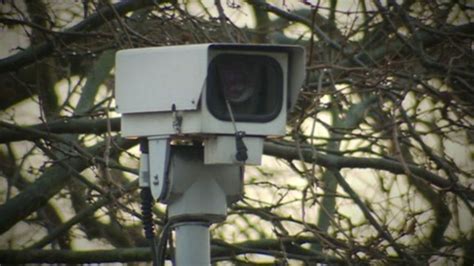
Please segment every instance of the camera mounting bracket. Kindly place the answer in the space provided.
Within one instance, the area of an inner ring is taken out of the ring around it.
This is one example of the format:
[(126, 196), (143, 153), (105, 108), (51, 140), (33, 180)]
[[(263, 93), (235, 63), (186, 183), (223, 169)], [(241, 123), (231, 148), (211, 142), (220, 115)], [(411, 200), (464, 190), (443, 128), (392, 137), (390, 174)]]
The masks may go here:
[(168, 184), (167, 173), (169, 164), (170, 152), (170, 140), (169, 136), (157, 136), (153, 137), (148, 137), (148, 149), (149, 153), (148, 158), (149, 162), (149, 184), (153, 198), (160, 200), (166, 192)]

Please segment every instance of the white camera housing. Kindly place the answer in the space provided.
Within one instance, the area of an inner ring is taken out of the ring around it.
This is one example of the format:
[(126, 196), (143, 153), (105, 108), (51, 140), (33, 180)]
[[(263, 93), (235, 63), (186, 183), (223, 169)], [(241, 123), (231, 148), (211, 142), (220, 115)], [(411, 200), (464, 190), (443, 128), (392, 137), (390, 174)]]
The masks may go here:
[[(238, 163), (235, 159), (235, 129), (245, 132), (244, 142), (248, 150), (247, 164), (260, 164), (263, 147), (263, 141), (266, 136), (283, 136), (285, 132), (287, 113), (295, 104), (305, 76), (305, 60), (304, 49), (299, 46), (273, 45), (224, 44), (200, 44), (190, 45), (131, 49), (119, 51), (116, 56), (116, 89), (115, 93), (118, 111), (122, 114), (121, 129), (123, 135), (127, 137), (153, 137), (186, 138), (203, 140), (205, 164), (217, 164), (222, 163), (231, 164)], [(233, 124), (232, 116), (220, 101), (232, 97), (237, 109), (242, 97), (244, 101), (256, 101), (252, 93), (263, 102), (250, 104), (256, 111), (248, 111), (245, 106), (236, 112)], [(244, 90), (253, 87), (258, 87), (258, 92), (251, 91), (247, 99)], [(219, 85), (228, 83), (236, 83), (222, 92)], [(243, 73), (235, 73), (237, 68)], [(226, 96), (214, 96), (221, 93)], [(241, 81), (247, 86), (239, 85)]]

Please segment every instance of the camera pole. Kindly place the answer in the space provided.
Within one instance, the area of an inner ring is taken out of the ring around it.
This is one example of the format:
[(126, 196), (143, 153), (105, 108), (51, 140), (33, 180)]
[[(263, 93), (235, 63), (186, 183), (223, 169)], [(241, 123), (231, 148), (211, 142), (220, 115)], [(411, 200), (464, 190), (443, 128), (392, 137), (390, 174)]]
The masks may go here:
[(178, 223), (174, 226), (176, 237), (176, 260), (178, 265), (204, 265), (208, 266), (211, 262), (210, 257), (210, 242), (209, 223), (205, 222), (181, 222), (183, 223)]

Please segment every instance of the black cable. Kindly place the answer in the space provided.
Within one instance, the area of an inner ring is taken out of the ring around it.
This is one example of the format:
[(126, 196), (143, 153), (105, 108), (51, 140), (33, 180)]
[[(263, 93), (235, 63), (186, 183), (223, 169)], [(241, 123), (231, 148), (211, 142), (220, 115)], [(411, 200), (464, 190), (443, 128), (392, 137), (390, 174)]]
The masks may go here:
[(247, 148), (243, 140), (244, 135), (245, 137), (245, 132), (241, 131), (237, 131), (235, 134), (236, 142), (236, 149), (237, 153), (236, 153), (235, 157), (237, 161), (245, 163), (246, 160), (248, 159)]
[[(154, 199), (150, 187), (145, 184), (141, 189), (140, 194), (141, 200), (142, 220), (144, 228), (145, 238), (150, 241), (151, 255), (152, 253), (153, 266), (161, 266), (165, 264), (167, 238), (169, 238), (169, 234), (171, 229), (171, 223), (167, 221), (167, 215), (166, 213), (165, 223), (157, 243), (155, 236), (153, 217), (152, 208), (154, 203)], [(148, 141), (145, 137), (140, 144), (140, 149), (143, 155), (148, 154)]]
[(142, 187), (141, 190), (140, 194), (141, 198), (141, 203), (142, 203), (141, 207), (143, 218), (142, 223), (143, 221), (144, 230), (146, 239), (150, 240), (154, 239), (154, 231), (153, 218), (152, 209), (153, 199), (151, 195), (151, 192), (149, 187)]
[(235, 134), (236, 146), (236, 150), (235, 159), (240, 162), (244, 163), (248, 159), (247, 148), (243, 140), (245, 133), (244, 131), (238, 131), (236, 123), (230, 102), (229, 102), (226, 97), (225, 101), (231, 120), (234, 130)]
[[(176, 265), (175, 250), (175, 248), (173, 244), (174, 243), (173, 238), (173, 234), (169, 233), (168, 236), (168, 248), (170, 256), (170, 258), (172, 265)], [(171, 226), (169, 230), (171, 230), (172, 232), (173, 228)]]
[(156, 250), (157, 250), (157, 258), (160, 266), (164, 265), (166, 255), (166, 251), (167, 241), (169, 237), (172, 223), (168, 220), (163, 227), (159, 238)]
[(143, 216), (142, 221), (144, 229), (145, 237), (150, 242), (150, 246), (152, 255), (153, 265), (157, 266), (158, 259), (157, 254), (157, 248), (155, 242), (155, 238), (153, 218), (152, 208), (154, 201), (149, 187), (142, 187), (140, 192), (142, 216)]
[[(154, 226), (152, 209), (154, 202), (150, 187), (145, 184), (140, 184), (141, 186), (140, 196), (141, 200), (142, 221), (145, 235), (145, 237), (150, 243), (153, 265), (157, 266), (157, 252), (155, 240)], [(145, 138), (141, 139), (140, 148), (143, 156), (148, 155), (148, 140)], [(140, 180), (149, 178), (141, 175), (149, 170), (140, 169)], [(145, 167), (142, 164), (141, 167)]]

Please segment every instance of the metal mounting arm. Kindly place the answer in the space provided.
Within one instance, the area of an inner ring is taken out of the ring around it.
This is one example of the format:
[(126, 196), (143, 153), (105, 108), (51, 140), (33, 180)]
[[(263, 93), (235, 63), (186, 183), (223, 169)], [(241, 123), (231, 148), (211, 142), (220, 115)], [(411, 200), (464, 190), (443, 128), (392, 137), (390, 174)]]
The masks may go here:
[(166, 192), (168, 183), (167, 176), (170, 154), (170, 140), (169, 136), (160, 136), (156, 137), (148, 137), (149, 161), (149, 172), (150, 186), (151, 192), (154, 198), (160, 201)]
[(242, 179), (243, 167), (238, 165), (204, 165), (204, 152), (202, 147), (186, 146), (173, 146), (171, 150), (169, 177), (169, 188), (163, 200), (168, 206), (168, 220), (178, 222), (174, 225), (176, 236), (176, 261), (178, 266), (187, 265), (206, 266), (210, 265), (210, 245), (209, 226), (213, 223), (225, 220), (228, 206), (241, 198), (243, 186)]
[(148, 154), (142, 152), (140, 170), (140, 186), (145, 187), (149, 186), (154, 198), (168, 205), (168, 220), (172, 223), (176, 233), (176, 261), (178, 266), (193, 265), (199, 266), (203, 265), (210, 266), (210, 245), (209, 226), (213, 223), (224, 221), (227, 214), (227, 207), (241, 198), (243, 187), (243, 166), (239, 165), (219, 164), (209, 165), (204, 163), (204, 148), (196, 146), (170, 146), (168, 138), (149, 138), (148, 143)]

